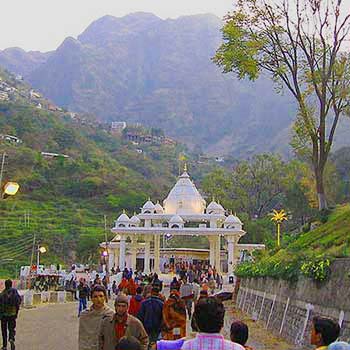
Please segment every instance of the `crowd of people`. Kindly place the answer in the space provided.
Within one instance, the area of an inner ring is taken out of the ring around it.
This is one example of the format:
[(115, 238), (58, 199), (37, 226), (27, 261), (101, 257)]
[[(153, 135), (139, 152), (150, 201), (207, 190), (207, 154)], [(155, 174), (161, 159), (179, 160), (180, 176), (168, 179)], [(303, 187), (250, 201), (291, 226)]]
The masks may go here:
[[(94, 280), (94, 284), (90, 287), (83, 279), (79, 283), (79, 350), (147, 350), (151, 349), (170, 350), (252, 350), (247, 344), (249, 333), (248, 326), (240, 320), (234, 320), (231, 325), (230, 332), (230, 339), (226, 339), (220, 334), (224, 324), (225, 308), (221, 300), (201, 287), (205, 285), (198, 283), (199, 289), (193, 288), (195, 282), (189, 283), (187, 272), (179, 278), (174, 278), (170, 285), (170, 291), (167, 298), (162, 294), (163, 284), (157, 274), (146, 276), (142, 279), (135, 279), (125, 270), (121, 281), (115, 290), (114, 305), (114, 310), (108, 306), (108, 293), (101, 279), (97, 275)], [(11, 350), (15, 350), (15, 336), (16, 322), (21, 302), (21, 298), (16, 289), (12, 287), (12, 281), (8, 279), (5, 283), (5, 289), (0, 294), (0, 314), (3, 346), (1, 350), (6, 350), (9, 342)], [(339, 324), (331, 319), (317, 316), (313, 318), (310, 339), (311, 344), (318, 350), (350, 350), (350, 344), (337, 340), (340, 333)], [(195, 337), (188, 337), (186, 324), (190, 319), (192, 331), (196, 333)], [(92, 303), (90, 307), (86, 308), (88, 297)], [(192, 314), (192, 305), (195, 309)]]
[[(108, 297), (106, 289), (100, 284), (94, 285), (91, 290), (91, 296), (92, 306), (81, 313), (79, 323), (79, 350), (146, 350), (150, 349), (171, 350), (215, 350), (252, 350), (247, 344), (249, 333), (248, 326), (238, 319), (232, 322), (230, 332), (230, 339), (225, 339), (220, 333), (224, 325), (225, 308), (221, 300), (211, 293), (210, 289), (205, 287), (212, 277), (204, 276), (199, 276), (199, 282), (196, 275), (191, 284), (189, 281), (188, 270), (178, 278), (174, 277), (170, 285), (170, 290), (167, 299), (162, 293), (163, 286), (157, 274), (150, 275), (141, 280), (134, 280), (126, 270), (121, 282), (115, 289), (114, 311), (105, 304)], [(340, 330), (339, 325), (331, 319), (314, 317), (311, 335), (311, 343), (317, 350), (350, 350), (349, 344), (336, 341), (339, 336)], [(193, 339), (188, 338), (186, 323), (190, 319), (192, 331), (197, 333)]]

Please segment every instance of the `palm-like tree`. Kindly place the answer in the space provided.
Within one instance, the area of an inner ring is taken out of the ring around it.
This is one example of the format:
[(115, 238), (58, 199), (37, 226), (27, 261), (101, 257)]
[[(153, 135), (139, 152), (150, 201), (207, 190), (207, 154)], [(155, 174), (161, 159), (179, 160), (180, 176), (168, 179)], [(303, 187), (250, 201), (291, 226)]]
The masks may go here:
[(271, 221), (274, 221), (277, 226), (277, 245), (279, 248), (280, 244), (280, 226), (283, 221), (288, 220), (287, 215), (287, 214), (284, 209), (282, 209), (279, 211), (278, 211), (274, 209), (272, 215)]

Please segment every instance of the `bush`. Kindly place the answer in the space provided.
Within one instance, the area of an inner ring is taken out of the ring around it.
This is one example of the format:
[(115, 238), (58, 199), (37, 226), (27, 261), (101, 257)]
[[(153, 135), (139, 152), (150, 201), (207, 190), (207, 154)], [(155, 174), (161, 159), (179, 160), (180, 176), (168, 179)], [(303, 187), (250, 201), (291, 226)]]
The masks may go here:
[(311, 226), (310, 222), (307, 223), (302, 226), (302, 232), (305, 233), (309, 232), (310, 230), (310, 226)]
[(326, 223), (328, 220), (330, 213), (331, 215), (331, 210), (329, 209), (323, 209), (320, 211), (319, 212), (317, 216), (318, 220), (322, 223)]
[(275, 256), (270, 257), (255, 263), (251, 262), (245, 262), (238, 265), (235, 270), (235, 274), (240, 277), (247, 278), (269, 277), (277, 279), (282, 279), (291, 282), (296, 282), (301, 275), (307, 277), (317, 282), (323, 282), (327, 280), (330, 274), (331, 259), (314, 259), (305, 257), (303, 261), (300, 257), (293, 258), (287, 261), (280, 260)]
[(321, 259), (319, 260), (312, 261), (306, 262), (304, 262), (301, 267), (301, 271), (303, 275), (314, 280), (314, 281), (323, 282), (327, 280), (330, 274), (330, 269), (331, 261), (328, 259)]

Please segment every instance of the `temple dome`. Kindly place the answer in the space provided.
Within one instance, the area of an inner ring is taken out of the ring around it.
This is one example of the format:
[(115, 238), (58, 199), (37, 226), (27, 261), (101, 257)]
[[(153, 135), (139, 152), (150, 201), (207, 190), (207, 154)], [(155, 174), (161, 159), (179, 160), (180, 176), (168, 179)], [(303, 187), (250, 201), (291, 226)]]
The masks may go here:
[(162, 206), (161, 206), (159, 202), (157, 202), (154, 208), (156, 213), (159, 214), (163, 214), (164, 210)]
[(153, 202), (149, 199), (143, 206), (142, 209), (142, 213), (147, 214), (153, 214), (155, 209), (155, 206)]
[(190, 215), (197, 214), (203, 214), (206, 206), (206, 203), (191, 180), (187, 172), (184, 172), (178, 179), (177, 183), (175, 185), (169, 193), (167, 197), (163, 202), (164, 206), (164, 212), (167, 214), (186, 214)]
[(141, 221), (135, 214), (134, 216), (130, 218), (130, 224), (138, 226), (141, 222)]
[(210, 203), (206, 209), (207, 213), (209, 213), (214, 210), (217, 210), (219, 207), (218, 203), (217, 203), (214, 201), (210, 202)]
[(130, 220), (128, 216), (126, 215), (128, 214), (122, 213), (118, 218), (115, 223), (115, 226), (118, 227), (128, 227), (130, 223)]
[(174, 215), (174, 217), (173, 215), (169, 221), (169, 223), (184, 223), (184, 220), (178, 215)]
[(184, 224), (184, 220), (178, 215), (173, 215), (169, 221), (169, 227), (172, 228), (183, 228)]
[(130, 220), (127, 214), (123, 213), (118, 217), (117, 222), (128, 222), (128, 224)]
[(234, 228), (238, 229), (242, 229), (242, 223), (238, 217), (231, 214), (225, 219), (224, 224), (224, 228), (234, 229)]

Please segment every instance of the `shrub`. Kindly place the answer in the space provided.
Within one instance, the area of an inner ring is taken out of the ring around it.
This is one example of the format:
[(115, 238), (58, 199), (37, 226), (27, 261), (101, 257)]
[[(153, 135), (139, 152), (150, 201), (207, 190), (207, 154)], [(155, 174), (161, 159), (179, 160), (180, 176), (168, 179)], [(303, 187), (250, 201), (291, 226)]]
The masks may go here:
[(304, 262), (301, 267), (301, 271), (303, 275), (314, 280), (319, 282), (323, 282), (327, 280), (329, 276), (330, 272), (330, 268), (331, 262), (329, 259), (321, 259), (319, 260)]

